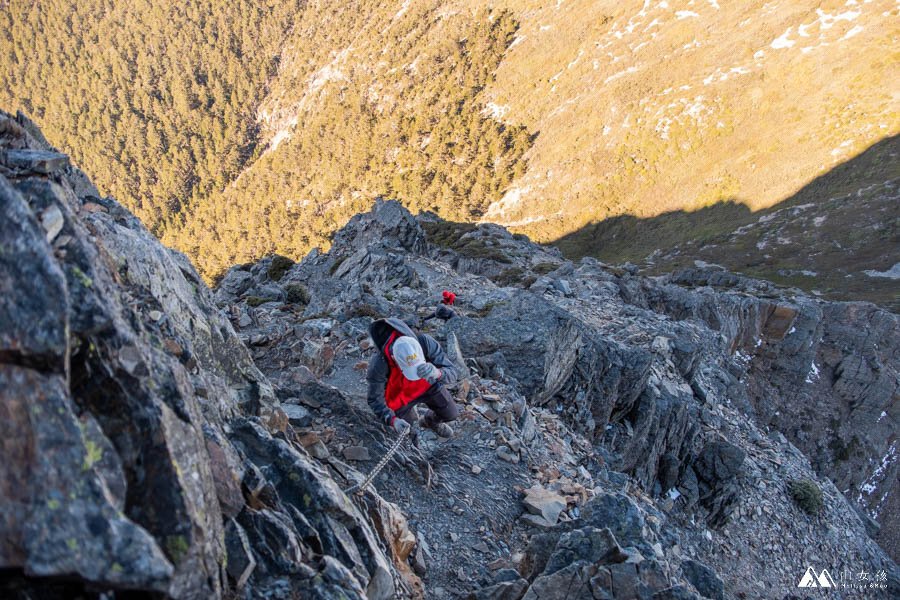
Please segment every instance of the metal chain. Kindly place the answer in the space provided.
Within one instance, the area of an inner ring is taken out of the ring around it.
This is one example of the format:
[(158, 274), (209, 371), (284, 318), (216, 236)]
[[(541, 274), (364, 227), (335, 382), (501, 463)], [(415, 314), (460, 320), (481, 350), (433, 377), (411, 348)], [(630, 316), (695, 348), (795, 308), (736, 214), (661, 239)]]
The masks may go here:
[(355, 493), (361, 495), (365, 489), (378, 474), (387, 464), (399, 448), (405, 438), (411, 430), (411, 427), (407, 427), (400, 434), (394, 444), (390, 447), (385, 455), (362, 482), (354, 485), (344, 490), (345, 494)]

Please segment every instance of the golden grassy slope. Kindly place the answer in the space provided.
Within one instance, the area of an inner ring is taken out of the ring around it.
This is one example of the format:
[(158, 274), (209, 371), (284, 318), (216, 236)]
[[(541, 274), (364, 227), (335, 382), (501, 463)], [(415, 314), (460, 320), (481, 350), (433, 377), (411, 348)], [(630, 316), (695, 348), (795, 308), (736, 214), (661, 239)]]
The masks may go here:
[[(546, 242), (604, 217), (627, 214), (648, 218), (675, 209), (695, 210), (726, 199), (737, 199), (756, 211), (786, 198), (807, 182), (875, 142), (900, 130), (898, 49), (898, 7), (892, 0), (811, 2), (617, 1), (570, 1), (553, 3), (511, 0), (507, 3), (521, 25), (486, 94), (505, 110), (505, 119), (540, 133), (527, 157), (529, 170), (487, 213), (485, 219), (512, 225)], [(601, 240), (583, 251), (594, 252), (603, 245)]]

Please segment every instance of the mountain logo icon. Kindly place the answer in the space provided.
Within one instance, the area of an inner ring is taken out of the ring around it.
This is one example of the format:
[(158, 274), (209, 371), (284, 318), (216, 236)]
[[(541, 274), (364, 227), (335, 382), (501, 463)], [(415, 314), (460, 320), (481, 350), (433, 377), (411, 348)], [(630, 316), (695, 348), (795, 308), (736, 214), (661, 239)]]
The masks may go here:
[(837, 586), (827, 569), (823, 569), (818, 576), (810, 565), (798, 584), (798, 588), (835, 588)]

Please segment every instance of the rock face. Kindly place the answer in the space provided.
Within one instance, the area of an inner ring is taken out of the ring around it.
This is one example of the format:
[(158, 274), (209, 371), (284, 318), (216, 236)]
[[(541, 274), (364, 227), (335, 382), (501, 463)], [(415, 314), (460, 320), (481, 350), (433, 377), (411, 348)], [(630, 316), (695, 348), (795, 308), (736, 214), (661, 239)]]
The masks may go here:
[[(4, 571), (0, 595), (26, 598), (50, 594), (59, 578), (70, 579), (66, 594), (82, 589), (146, 591), (176, 598), (258, 597), (389, 598), (404, 594), (405, 580), (395, 568), (396, 538), (406, 527), (401, 515), (381, 539), (372, 519), (345, 496), (332, 478), (297, 444), (273, 390), (185, 257), (161, 246), (134, 217), (112, 200), (84, 194), (83, 176), (28, 134), (22, 122), (0, 113), (0, 241), (0, 430), (3, 452), (0, 470), (0, 566)], [(376, 503), (383, 515), (400, 513)]]
[(639, 509), (624, 495), (615, 496), (607, 494), (599, 497), (587, 505), (585, 522), (575, 521), (565, 533), (546, 536), (530, 547), (527, 562), (531, 567), (530, 572), (525, 574), (530, 584), (524, 596), (527, 600), (588, 599), (664, 598), (676, 593), (685, 598), (701, 598), (691, 592), (689, 584), (675, 575), (671, 565), (653, 554), (652, 545), (657, 543), (654, 533), (645, 526)]
[[(279, 286), (301, 286), (310, 293), (305, 300), (248, 307), (246, 297), (220, 287), (217, 294), (246, 339), (267, 338), (252, 354), (286, 400), (311, 406), (310, 449), (336, 430), (319, 454), (347, 456), (365, 439), (378, 439), (377, 427), (368, 420), (360, 371), (372, 350), (364, 333), (372, 317), (396, 315), (427, 329), (468, 373), (455, 393), (464, 410), (457, 440), (447, 441), (464, 474), (440, 469), (447, 451), (437, 442), (426, 453), (438, 484), (450, 496), (442, 520), (433, 517), (436, 498), (405, 489), (424, 483), (401, 468), (388, 467), (382, 494), (399, 503), (418, 524), (418, 533), (443, 540), (428, 564), (426, 585), (473, 597), (548, 597), (578, 588), (587, 597), (693, 597), (697, 594), (756, 597), (774, 588), (792, 594), (800, 575), (794, 564), (827, 563), (833, 571), (869, 562), (885, 573), (885, 589), (896, 584), (896, 566), (868, 536), (874, 524), (860, 514), (855, 490), (843, 494), (824, 475), (836, 476), (819, 458), (820, 439), (805, 446), (797, 431), (806, 431), (810, 442), (816, 430), (784, 415), (813, 413), (812, 394), (822, 394), (827, 407), (852, 396), (865, 415), (878, 406), (888, 428), (894, 421), (897, 363), (891, 351), (897, 317), (873, 306), (824, 302), (716, 269), (687, 271), (650, 279), (585, 258), (578, 265), (493, 225), (461, 230), (425, 214), (415, 219), (393, 202), (377, 201), (372, 211), (349, 222), (327, 254), (315, 252), (286, 272)], [(550, 554), (528, 551), (516, 566), (520, 578), (497, 580), (479, 557), (488, 552), (500, 567), (519, 555), (512, 549), (494, 551), (490, 534), (473, 535), (465, 526), (485, 514), (472, 507), (487, 502), (493, 511), (481, 527), (516, 530)], [(787, 485), (793, 479), (812, 479), (824, 490), (825, 510), (813, 521), (792, 501)], [(824, 321), (861, 318), (878, 321), (877, 348), (864, 369), (855, 356), (868, 356), (862, 336), (839, 333), (843, 325)], [(819, 380), (800, 367), (827, 342), (847, 379), (824, 389), (825, 359), (818, 358)], [(856, 446), (861, 464), (876, 460), (893, 439), (887, 429), (868, 428), (869, 447)], [(456, 317), (425, 321), (445, 288), (457, 293)], [(311, 403), (311, 378), (318, 376), (342, 390)], [(265, 260), (258, 265), (235, 268), (257, 274), (250, 286), (264, 282)], [(849, 421), (862, 428), (863, 417), (845, 403)], [(551, 553), (560, 544), (556, 567), (545, 573)], [(878, 482), (892, 499), (890, 474)], [(882, 511), (883, 531), (891, 527), (893, 517)], [(511, 499), (500, 492), (510, 487), (519, 490)]]
[(869, 515), (883, 525), (876, 539), (896, 557), (900, 555), (900, 513), (896, 432), (900, 391), (900, 320), (897, 315), (867, 303), (822, 302), (795, 292), (781, 294), (774, 286), (715, 269), (687, 269), (662, 279), (668, 286), (648, 280), (629, 284), (626, 298), (635, 305), (651, 308), (679, 321), (700, 321), (716, 332), (734, 360), (731, 368), (735, 377), (745, 384), (745, 396), (757, 421), (778, 430), (807, 455), (817, 471), (828, 477)]
[(741, 470), (745, 457), (744, 451), (729, 442), (718, 440), (709, 443), (702, 449), (692, 466), (698, 485), (699, 501), (705, 505), (710, 513), (710, 522), (714, 525), (721, 525), (725, 523), (732, 507), (737, 500), (738, 491), (735, 480)]

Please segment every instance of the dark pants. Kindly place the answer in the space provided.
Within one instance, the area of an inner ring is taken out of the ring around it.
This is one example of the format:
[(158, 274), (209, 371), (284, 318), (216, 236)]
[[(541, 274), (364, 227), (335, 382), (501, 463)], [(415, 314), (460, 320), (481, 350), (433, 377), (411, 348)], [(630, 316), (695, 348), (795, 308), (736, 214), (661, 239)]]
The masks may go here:
[(415, 415), (414, 406), (424, 403), (430, 410), (425, 416), (425, 425), (429, 426), (437, 423), (453, 421), (459, 416), (459, 409), (449, 391), (442, 385), (434, 385), (422, 395), (408, 404), (394, 412), (397, 417), (414, 424)]
[(455, 312), (448, 306), (440, 303), (434, 311), (423, 319), (423, 323), (433, 318), (439, 318), (446, 321), (456, 316)]

